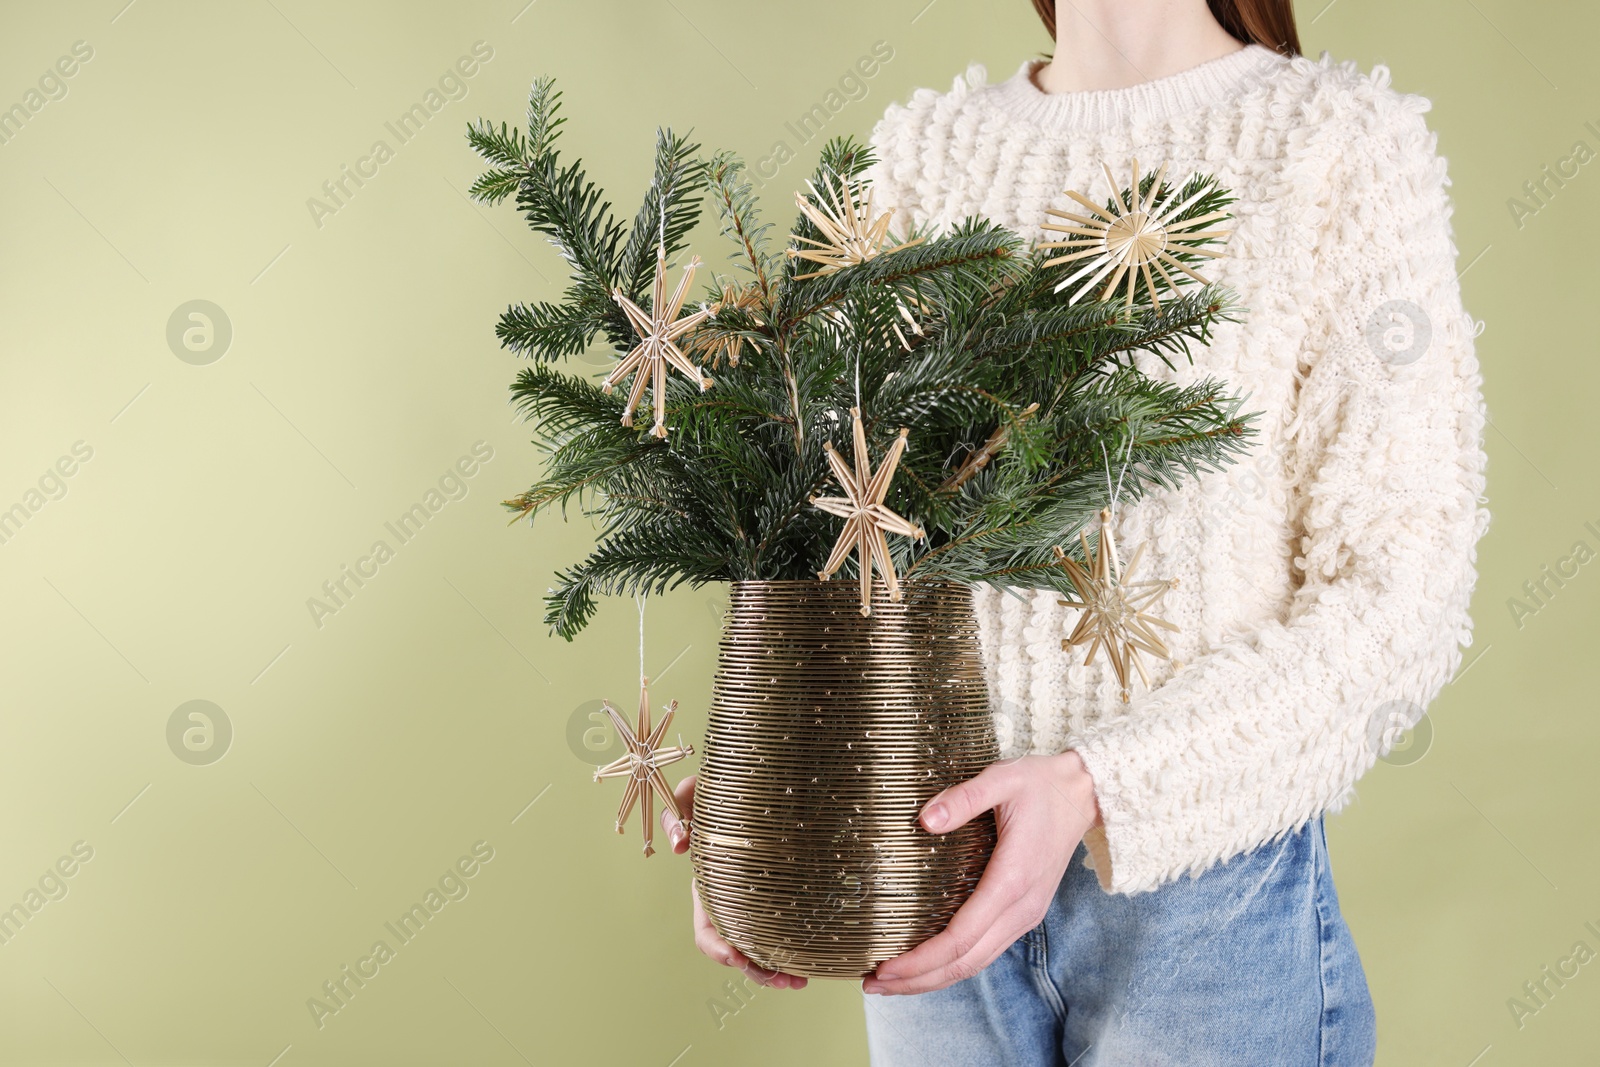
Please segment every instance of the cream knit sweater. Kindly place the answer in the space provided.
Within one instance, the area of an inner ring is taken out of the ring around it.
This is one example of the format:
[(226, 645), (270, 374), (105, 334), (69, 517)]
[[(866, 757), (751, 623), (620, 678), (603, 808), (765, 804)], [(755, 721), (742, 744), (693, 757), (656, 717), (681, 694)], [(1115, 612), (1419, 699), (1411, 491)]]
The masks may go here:
[(1251, 455), (1225, 470), (1118, 507), (1114, 527), (1124, 555), (1147, 543), (1141, 576), (1180, 579), (1164, 603), (1180, 668), (1155, 664), (1152, 690), (1136, 686), (1127, 705), (1102, 658), (1083, 666), (1083, 651), (1060, 648), (1077, 615), (1052, 593), (976, 595), (1001, 745), (1008, 755), (1076, 749), (1093, 775), (1104, 825), (1087, 840), (1102, 886), (1113, 892), (1138, 892), (1207, 868), (1343, 806), (1400, 718), (1412, 721), (1451, 678), (1470, 639), (1475, 546), (1487, 525), (1481, 440), (1485, 417), (1473, 341), (1478, 329), (1460, 306), (1445, 168), (1422, 117), (1428, 101), (1390, 89), (1387, 69), (1292, 58), (1253, 45), (1185, 72), (1126, 89), (1046, 95), (1031, 82), (1031, 65), (997, 85), (976, 65), (945, 94), (920, 89), (905, 106), (892, 106), (874, 131), (876, 201), (898, 209), (897, 223), (942, 228), (977, 214), (1036, 238), (1047, 207), (1071, 208), (1064, 188), (1107, 199), (1102, 160), (1123, 183), (1136, 156), (1144, 173), (1167, 161), (1171, 179), (1209, 171), (1236, 195), (1234, 232), (1210, 276), (1239, 294), (1245, 321), (1219, 327), (1213, 344), (1171, 372), (1153, 357), (1138, 362), (1147, 375), (1183, 383), (1219, 375), (1263, 417)]

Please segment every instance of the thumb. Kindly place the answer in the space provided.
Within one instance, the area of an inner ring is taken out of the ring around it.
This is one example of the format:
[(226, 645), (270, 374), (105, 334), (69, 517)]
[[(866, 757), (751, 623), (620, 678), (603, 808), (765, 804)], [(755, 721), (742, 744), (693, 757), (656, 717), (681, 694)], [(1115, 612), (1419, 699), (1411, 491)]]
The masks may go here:
[(694, 795), (698, 776), (691, 774), (682, 779), (674, 789), (675, 798), (686, 819), (691, 815), (693, 809)]
[(696, 780), (696, 775), (689, 775), (678, 783), (674, 790), (674, 799), (683, 816), (683, 821), (675, 814), (671, 805), (664, 803), (660, 816), (661, 825), (668, 834), (674, 853), (682, 853), (688, 850), (689, 844), (688, 835), (684, 823), (691, 818)]
[(1011, 784), (1010, 765), (996, 763), (986, 768), (976, 777), (949, 787), (932, 798), (923, 808), (920, 817), (922, 825), (932, 833), (943, 833), (959, 828), (981, 813), (997, 806), (1009, 797)]

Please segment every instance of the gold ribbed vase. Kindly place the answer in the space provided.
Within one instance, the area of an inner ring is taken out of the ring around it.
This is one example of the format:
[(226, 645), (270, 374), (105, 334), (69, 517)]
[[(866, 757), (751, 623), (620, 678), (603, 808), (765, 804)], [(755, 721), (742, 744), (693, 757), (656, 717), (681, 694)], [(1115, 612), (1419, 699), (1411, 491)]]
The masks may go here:
[(941, 931), (975, 886), (995, 842), (991, 814), (947, 835), (928, 834), (916, 821), (924, 803), (947, 786), (974, 776), (998, 756), (969, 589), (959, 584), (907, 582), (897, 604), (877, 585), (870, 617), (860, 615), (859, 585), (853, 581), (756, 581), (733, 583), (695, 794), (690, 846), (698, 894), (713, 925), (727, 940), (761, 966), (810, 977), (857, 978)]

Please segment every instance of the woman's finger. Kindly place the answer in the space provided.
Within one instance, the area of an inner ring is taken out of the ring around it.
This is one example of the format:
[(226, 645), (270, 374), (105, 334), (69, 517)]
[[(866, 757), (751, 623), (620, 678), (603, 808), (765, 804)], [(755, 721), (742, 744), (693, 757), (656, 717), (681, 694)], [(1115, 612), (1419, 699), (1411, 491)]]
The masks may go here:
[(742, 954), (715, 931), (704, 911), (692, 880), (691, 892), (693, 915), (693, 927), (696, 946), (707, 957), (727, 966), (742, 967), (749, 962)]
[(874, 977), (883, 980), (915, 978), (948, 966), (972, 953), (994, 926), (1002, 922), (1033, 890), (1026, 868), (1029, 857), (1025, 845), (1010, 838), (1001, 838), (972, 896), (959, 908), (946, 929), (898, 958), (887, 961), (878, 967)]
[(924, 805), (921, 815), (922, 826), (933, 833), (945, 833), (964, 825), (979, 814), (1003, 803), (1013, 792), (1015, 764), (997, 763), (987, 767), (975, 777), (945, 789)]
[[(899, 957), (879, 965), (875, 977), (887, 979), (913, 977), (950, 964), (968, 954), (990, 928), (1030, 889), (1026, 872), (1030, 857), (1022, 844), (1003, 832), (972, 895), (961, 905), (944, 931)], [(969, 821), (974, 815), (1004, 802), (1010, 792), (1005, 768), (998, 765), (987, 768), (974, 778), (944, 790), (925, 805), (922, 817), (925, 827), (939, 833)]]
[[(663, 829), (667, 834), (674, 853), (681, 854), (687, 851), (689, 846), (688, 826), (675, 815), (670, 807), (663, 807), (660, 818)], [(696, 781), (696, 775), (690, 775), (681, 780), (674, 790), (674, 796), (680, 811), (684, 813), (685, 821), (689, 818), (693, 808), (693, 800)]]
[[(711, 923), (704, 909), (693, 881), (691, 879), (692, 919), (696, 947), (707, 957), (719, 963), (741, 970), (750, 981), (773, 988), (802, 989), (809, 983), (806, 978), (761, 967), (721, 936)], [(682, 853), (688, 849), (688, 827), (667, 808), (661, 814), (661, 824), (671, 840), (674, 853)], [(687, 816), (692, 810), (696, 776), (690, 775), (679, 782), (674, 792), (679, 808)]]
[(697, 948), (710, 959), (743, 972), (748, 979), (761, 985), (776, 988), (802, 989), (809, 983), (806, 978), (764, 968), (755, 963), (718, 934), (706, 914), (691, 881), (694, 935)]
[[(752, 981), (772, 988), (803, 989), (809, 981), (804, 977), (764, 968), (752, 961), (718, 934), (705, 912), (691, 880), (695, 944), (704, 955), (725, 965), (739, 969)], [(668, 835), (675, 853), (684, 853), (689, 847), (688, 826), (667, 808), (661, 812), (661, 824)], [(696, 775), (690, 775), (681, 780), (674, 790), (675, 799), (686, 820), (693, 809)]]
[(1018, 939), (1037, 923), (1030, 918), (1035, 908), (1030, 900), (1022, 900), (986, 930), (967, 952), (958, 957), (924, 972), (891, 980), (870, 976), (863, 981), (863, 990), (868, 993), (887, 995), (915, 994), (941, 989), (976, 975), (1001, 955)]

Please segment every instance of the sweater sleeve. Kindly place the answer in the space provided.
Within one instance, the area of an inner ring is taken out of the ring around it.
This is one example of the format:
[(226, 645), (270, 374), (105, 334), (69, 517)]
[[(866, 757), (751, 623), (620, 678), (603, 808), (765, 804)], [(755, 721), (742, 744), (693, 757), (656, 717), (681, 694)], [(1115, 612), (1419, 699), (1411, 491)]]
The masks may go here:
[(1489, 520), (1482, 506), (1485, 416), (1473, 343), (1476, 329), (1460, 304), (1444, 164), (1421, 117), (1427, 101), (1386, 90), (1375, 76), (1353, 122), (1290, 165), (1293, 184), (1310, 183), (1321, 219), (1314, 275), (1301, 286), (1316, 312), (1297, 370), (1297, 396), (1282, 433), (1293, 491), (1288, 525), (1295, 543), (1296, 592), (1284, 617), (1212, 648), (1162, 685), (1070, 739), (1094, 778), (1103, 821), (1086, 840), (1101, 886), (1112, 893), (1148, 890), (1264, 843), (1349, 800), (1357, 778), (1374, 764), (1397, 725), (1409, 726), (1453, 675), (1472, 632), (1467, 608), (1475, 579), (1475, 547)]

